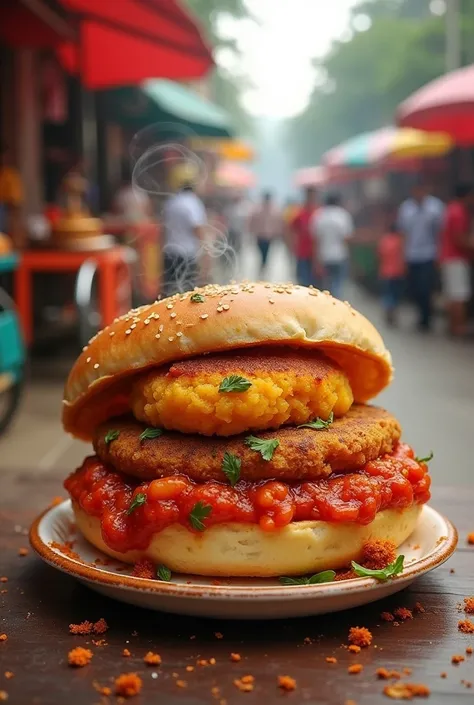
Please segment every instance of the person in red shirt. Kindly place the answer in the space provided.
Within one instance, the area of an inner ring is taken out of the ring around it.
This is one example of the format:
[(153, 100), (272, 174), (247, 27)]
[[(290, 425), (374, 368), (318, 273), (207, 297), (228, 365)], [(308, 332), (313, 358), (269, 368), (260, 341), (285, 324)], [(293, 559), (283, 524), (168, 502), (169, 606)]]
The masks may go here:
[(395, 224), (393, 224), (388, 231), (380, 239), (378, 248), (379, 264), (379, 276), (382, 286), (382, 301), (385, 312), (387, 323), (395, 326), (397, 311), (402, 296), (406, 269), (404, 253), (404, 240), (402, 235), (398, 232)]
[(461, 336), (466, 333), (467, 321), (467, 305), (471, 296), (471, 267), (472, 249), (470, 245), (470, 234), (472, 222), (471, 210), (474, 204), (474, 193), (473, 186), (469, 184), (462, 184), (457, 186), (454, 197), (449, 203), (447, 207), (440, 239), (439, 258), (441, 270), (442, 287), (447, 309), (449, 328), (452, 335)]
[(290, 223), (290, 227), (293, 238), (293, 249), (296, 259), (296, 266), (297, 280), (299, 284), (304, 286), (317, 285), (316, 276), (313, 269), (314, 257), (313, 249), (314, 245), (314, 241), (311, 234), (310, 225), (311, 219), (318, 206), (316, 189), (313, 187), (308, 187), (305, 192), (305, 197), (303, 205), (297, 214)]

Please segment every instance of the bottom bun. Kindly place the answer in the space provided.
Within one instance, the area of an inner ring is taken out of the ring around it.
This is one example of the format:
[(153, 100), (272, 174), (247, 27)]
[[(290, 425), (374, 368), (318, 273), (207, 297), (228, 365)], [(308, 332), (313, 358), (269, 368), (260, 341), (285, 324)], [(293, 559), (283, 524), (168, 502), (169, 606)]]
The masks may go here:
[(99, 519), (87, 514), (77, 503), (73, 502), (77, 526), (89, 542), (108, 555), (128, 563), (134, 563), (142, 559), (149, 559), (155, 564), (164, 564), (173, 572), (208, 576), (233, 577), (267, 577), (313, 573), (328, 569), (337, 569), (347, 567), (351, 561), (360, 559), (363, 546), (367, 541), (377, 539), (393, 541), (397, 547), (405, 541), (415, 528), (422, 506), (414, 505), (404, 510), (388, 509), (378, 513), (374, 521), (367, 525), (348, 523), (331, 523), (323, 521), (308, 521), (294, 522), (275, 532), (265, 532), (256, 524), (233, 523), (214, 525), (199, 534), (192, 533), (180, 524), (174, 524), (154, 534), (147, 550), (135, 550), (122, 553), (111, 550), (103, 541)]

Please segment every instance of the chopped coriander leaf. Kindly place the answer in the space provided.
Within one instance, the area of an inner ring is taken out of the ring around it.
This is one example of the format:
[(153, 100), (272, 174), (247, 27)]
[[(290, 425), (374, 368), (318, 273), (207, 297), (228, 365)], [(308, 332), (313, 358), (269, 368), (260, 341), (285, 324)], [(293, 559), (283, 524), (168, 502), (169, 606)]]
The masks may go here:
[(321, 419), (323, 418), (318, 417), (312, 421), (298, 426), (298, 428), (310, 428), (316, 430), (322, 430), (328, 428), (332, 424), (334, 420), (334, 415), (332, 411), (327, 420)]
[(197, 292), (193, 294), (192, 294), (190, 298), (190, 301), (194, 303), (204, 303), (205, 299), (205, 297), (201, 294)]
[(193, 528), (198, 531), (204, 531), (206, 527), (202, 520), (205, 519), (210, 515), (212, 511), (212, 507), (203, 503), (202, 501), (198, 501), (194, 506), (192, 510), (189, 515), (189, 520), (192, 527)]
[(228, 479), (232, 487), (239, 481), (241, 468), (241, 459), (234, 455), (226, 451), (224, 454), (222, 465), (222, 470)]
[(431, 451), (428, 456), (420, 458), (419, 457), (415, 457), (415, 461), (421, 464), (421, 463), (425, 463), (425, 464), (429, 462), (433, 459), (434, 455), (433, 451)]
[(107, 432), (105, 436), (104, 439), (105, 444), (108, 445), (119, 437), (120, 431), (118, 430), (112, 429), (108, 431)]
[(162, 581), (167, 582), (171, 581), (171, 571), (167, 566), (163, 565), (159, 565), (157, 569), (157, 578)]
[(146, 503), (147, 499), (147, 495), (143, 493), (137, 493), (133, 498), (131, 503), (126, 513), (129, 515), (133, 513), (136, 509)]
[(352, 561), (352, 567), (357, 576), (362, 577), (371, 577), (381, 581), (385, 581), (392, 577), (402, 573), (404, 565), (404, 555), (399, 555), (395, 561), (384, 568), (385, 569), (374, 570), (366, 568), (358, 564), (354, 561)]
[(139, 439), (140, 443), (144, 442), (143, 441), (156, 438), (162, 435), (163, 431), (164, 430), (156, 428), (150, 427), (148, 427), (140, 434)]
[(219, 392), (223, 393), (234, 392), (243, 392), (249, 389), (252, 384), (249, 380), (241, 376), (235, 375), (231, 375), (224, 378), (221, 383), (219, 387)]
[(253, 450), (259, 452), (264, 460), (268, 461), (272, 460), (273, 455), (276, 449), (280, 443), (278, 439), (260, 439), (257, 437), (251, 435), (245, 439), (245, 443)]
[(327, 570), (313, 575), (309, 577), (307, 576), (298, 577), (294, 578), (290, 577), (283, 577), (279, 578), (280, 583), (287, 586), (302, 585), (310, 585), (330, 582), (334, 581), (336, 575), (335, 571), (331, 570)]

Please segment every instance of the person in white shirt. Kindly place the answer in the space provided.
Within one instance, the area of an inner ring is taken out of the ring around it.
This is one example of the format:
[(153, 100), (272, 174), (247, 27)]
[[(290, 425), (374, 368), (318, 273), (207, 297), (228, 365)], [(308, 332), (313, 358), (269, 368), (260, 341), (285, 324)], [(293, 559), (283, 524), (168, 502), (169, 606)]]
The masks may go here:
[(313, 214), (310, 224), (310, 229), (315, 241), (314, 253), (316, 270), (321, 272), (324, 288), (329, 290), (334, 297), (342, 298), (344, 282), (347, 274), (349, 253), (348, 242), (352, 235), (354, 229), (352, 217), (346, 209), (341, 206), (339, 195), (334, 193), (328, 195), (325, 200), (325, 204)]
[(199, 274), (199, 255), (207, 221), (206, 211), (203, 203), (194, 191), (197, 178), (197, 171), (190, 163), (176, 166), (172, 176), (173, 187), (178, 191), (170, 196), (164, 208), (163, 219), (165, 245), (164, 250), (164, 292), (167, 297), (176, 292), (194, 288), (198, 284)]

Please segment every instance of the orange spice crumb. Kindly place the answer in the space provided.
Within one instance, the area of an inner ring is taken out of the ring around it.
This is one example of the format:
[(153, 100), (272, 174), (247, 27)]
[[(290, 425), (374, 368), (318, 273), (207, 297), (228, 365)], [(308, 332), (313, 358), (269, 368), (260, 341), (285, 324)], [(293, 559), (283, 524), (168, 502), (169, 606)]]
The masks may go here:
[(380, 617), (382, 621), (391, 622), (393, 622), (395, 619), (394, 615), (391, 612), (385, 611), (381, 613)]
[(403, 621), (404, 621), (408, 619), (413, 619), (413, 615), (411, 610), (407, 608), (403, 607), (399, 607), (394, 610), (394, 616)]
[(232, 653), (230, 656), (230, 660), (234, 662), (235, 663), (237, 663), (242, 660), (242, 656), (240, 654), (236, 654)]
[(177, 680), (176, 683), (177, 687), (184, 688), (188, 687), (187, 686), (187, 682), (183, 680)]
[(368, 647), (372, 642), (372, 634), (367, 628), (363, 627), (350, 627), (349, 634), (348, 638), (350, 643), (355, 644), (361, 647)]
[(447, 678), (447, 673), (445, 672), (441, 672), (440, 675), (440, 677), (444, 679)]
[(102, 647), (107, 645), (106, 639), (98, 639), (96, 640), (92, 639), (92, 642), (94, 646), (98, 647)]
[(399, 672), (394, 670), (389, 670), (383, 667), (377, 669), (376, 672), (377, 677), (382, 680), (396, 679), (400, 679), (401, 676)]
[(312, 643), (312, 641), (310, 637), (305, 637), (303, 641), (304, 644), (307, 645)]
[(359, 663), (357, 664), (351, 664), (348, 668), (348, 673), (351, 674), (359, 674), (363, 669), (363, 665)]
[(278, 678), (278, 687), (285, 691), (292, 691), (296, 689), (296, 680), (287, 675), (280, 676)]
[(359, 645), (355, 644), (350, 644), (348, 648), (349, 652), (354, 653), (358, 653), (361, 651), (361, 647)]
[(356, 701), (355, 701), (351, 699), (350, 700), (346, 700), (344, 704), (345, 705), (357, 705)]
[(144, 656), (143, 660), (145, 664), (150, 665), (160, 665), (162, 662), (161, 656), (151, 651), (150, 651)]
[(68, 541), (61, 543), (54, 541), (49, 542), (50, 547), (57, 550), (66, 556), (72, 559), (76, 560), (80, 560), (80, 557), (77, 552), (73, 551), (73, 547), (74, 543), (73, 541)]
[(4, 576), (1, 576), (0, 578), (0, 582), (4, 583), (8, 582), (8, 577)]
[(332, 664), (337, 664), (337, 658), (333, 656), (329, 656), (325, 659), (327, 663)]
[(412, 669), (408, 667), (404, 667), (403, 670), (403, 674), (406, 675), (411, 675), (412, 673)]
[(75, 667), (83, 667), (89, 664), (92, 658), (93, 654), (91, 650), (81, 647), (77, 647), (69, 651), (68, 656), (68, 665)]
[(456, 665), (464, 661), (465, 659), (466, 658), (462, 655), (456, 654), (458, 655), (453, 655), (451, 658), (451, 663)]
[(7, 634), (3, 633), (1, 634), (0, 635), (0, 642), (4, 642), (7, 641), (8, 637)]
[(464, 687), (468, 688), (472, 688), (472, 682), (470, 681), (465, 680), (461, 680), (461, 684), (465, 686)]
[(131, 655), (131, 653), (129, 649), (128, 648), (124, 648), (122, 652), (122, 656), (125, 657), (130, 657)]
[(215, 632), (215, 637), (218, 639), (223, 639), (223, 634), (220, 632)]
[(4, 701), (8, 700), (8, 694), (6, 691), (2, 690), (0, 690), (0, 701)]
[(126, 674), (122, 674), (115, 679), (115, 694), (124, 697), (132, 697), (138, 694), (141, 690), (143, 685), (142, 680), (137, 673), (128, 673)]
[(336, 575), (334, 579), (336, 581), (347, 580), (352, 579), (358, 577), (353, 569), (350, 569), (346, 570), (336, 571)]
[(216, 659), (213, 657), (212, 656), (209, 660), (209, 664), (211, 665), (215, 665), (216, 663)]
[(50, 507), (53, 507), (58, 505), (62, 503), (63, 502), (63, 498), (60, 496), (57, 496), (53, 497), (50, 503)]
[(474, 624), (471, 620), (467, 619), (463, 620), (458, 621), (458, 630), (463, 633), (470, 634), (474, 633)]
[(106, 697), (110, 696), (112, 693), (112, 689), (108, 686), (101, 686), (97, 681), (93, 681), (93, 686), (98, 693)]
[(26, 547), (20, 547), (18, 551), (18, 556), (23, 557), (28, 555), (29, 551)]
[(5, 678), (8, 680), (14, 677), (14, 673), (11, 671), (6, 670), (4, 674)]
[(385, 686), (383, 693), (388, 697), (395, 699), (402, 699), (409, 700), (415, 697), (428, 697), (430, 694), (430, 690), (425, 684), (401, 683), (397, 683), (391, 685)]
[(254, 677), (251, 675), (245, 675), (240, 678), (233, 681), (234, 685), (242, 692), (251, 692), (254, 688)]
[(154, 567), (153, 563), (149, 560), (143, 559), (134, 564), (132, 576), (142, 578), (151, 579), (155, 578), (155, 574)]
[(464, 612), (470, 614), (474, 614), (474, 596), (470, 597), (464, 598)]
[(93, 628), (93, 632), (98, 635), (101, 634), (105, 633), (108, 629), (109, 628), (104, 618), (100, 618), (97, 622), (94, 623)]
[(472, 646), (468, 646), (467, 648), (466, 646), (466, 654), (471, 655), (473, 652), (473, 648)]
[(414, 607), (413, 612), (417, 613), (425, 613), (426, 611), (424, 607), (420, 602), (416, 602)]
[(69, 624), (69, 633), (76, 635), (88, 635), (92, 633), (93, 629), (93, 623), (87, 620), (86, 620), (78, 624)]
[(213, 686), (211, 689), (211, 694), (216, 698), (220, 696), (220, 688), (216, 686)]
[(472, 532), (468, 534), (467, 539), (467, 543), (471, 545), (474, 545), (474, 532)]
[(186, 671), (189, 672), (193, 672), (195, 669), (195, 667), (191, 665), (187, 665), (189, 666), (186, 666)]
[(392, 541), (388, 540), (375, 539), (369, 541), (364, 544), (363, 548), (361, 564), (368, 569), (379, 570), (384, 568), (395, 561), (397, 556), (396, 547)]

